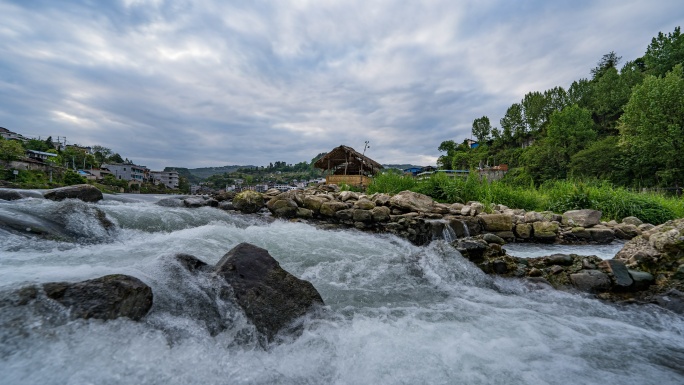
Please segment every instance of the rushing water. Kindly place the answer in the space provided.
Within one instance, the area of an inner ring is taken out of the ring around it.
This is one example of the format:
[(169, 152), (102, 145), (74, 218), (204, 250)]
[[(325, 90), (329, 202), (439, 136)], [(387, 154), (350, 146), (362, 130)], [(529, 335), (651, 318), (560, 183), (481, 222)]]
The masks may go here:
[[(237, 215), (210, 208), (193, 209), (158, 207), (149, 200), (112, 199), (96, 204), (26, 199), (0, 204), (0, 213), (22, 215), (60, 224), (74, 239), (70, 242), (36, 239), (0, 231), (0, 291), (6, 292), (29, 283), (83, 280), (115, 272), (134, 275), (153, 287), (155, 302), (151, 311), (140, 323), (121, 318), (113, 321), (75, 320), (46, 309), (51, 303), (0, 307), (0, 384), (490, 384), (684, 384), (684, 318), (652, 306), (613, 306), (583, 295), (540, 289), (518, 280), (487, 277), (442, 240), (421, 248), (393, 236), (378, 236), (355, 231), (326, 231), (304, 224)], [(190, 253), (211, 264), (239, 242), (249, 242), (267, 249), (290, 273), (312, 282), (324, 299), (328, 310), (303, 319), (303, 333), (264, 347), (251, 338), (254, 330), (232, 302), (219, 305), (231, 327), (217, 334), (211, 332), (211, 320), (200, 318), (192, 303), (209, 300), (196, 294), (204, 283), (188, 280), (171, 258), (175, 253)], [(103, 210), (115, 226), (106, 230), (92, 215), (93, 206)]]

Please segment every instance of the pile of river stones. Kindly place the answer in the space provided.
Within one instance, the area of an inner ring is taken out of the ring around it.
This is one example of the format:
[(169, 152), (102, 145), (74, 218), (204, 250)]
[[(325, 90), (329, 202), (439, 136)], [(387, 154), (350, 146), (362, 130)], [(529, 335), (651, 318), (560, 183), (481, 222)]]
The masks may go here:
[(213, 196), (195, 196), (184, 199), (169, 199), (159, 203), (163, 205), (193, 207), (210, 206), (247, 213), (256, 213), (267, 209), (276, 218), (305, 220), (331, 227), (351, 227), (366, 231), (393, 233), (419, 245), (423, 245), (442, 235), (447, 227), (455, 238), (488, 234), (492, 234), (508, 242), (534, 242), (574, 244), (606, 244), (618, 239), (629, 240), (654, 227), (650, 224), (645, 224), (636, 217), (625, 218), (619, 223), (615, 221), (601, 222), (601, 211), (591, 210), (574, 210), (560, 214), (512, 209), (502, 205), (492, 205), (488, 207), (479, 202), (442, 204), (425, 195), (409, 191), (404, 191), (392, 196), (381, 193), (367, 195), (349, 191), (340, 191), (335, 184), (285, 192), (273, 189), (263, 193), (249, 191), (217, 194)]

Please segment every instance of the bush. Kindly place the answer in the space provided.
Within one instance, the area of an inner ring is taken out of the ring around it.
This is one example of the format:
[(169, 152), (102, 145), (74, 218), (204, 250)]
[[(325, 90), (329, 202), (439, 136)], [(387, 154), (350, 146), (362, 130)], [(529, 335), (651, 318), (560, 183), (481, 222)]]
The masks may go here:
[(67, 170), (63, 173), (62, 178), (62, 183), (67, 186), (79, 184), (84, 184), (87, 182), (86, 178), (81, 176), (77, 173), (71, 170)]
[(518, 209), (541, 211), (549, 210), (558, 213), (578, 209), (593, 209), (601, 211), (604, 219), (608, 220), (612, 219), (619, 220), (628, 216), (635, 216), (648, 223), (659, 224), (669, 220), (684, 216), (684, 200), (680, 198), (670, 198), (655, 194), (636, 193), (620, 187), (616, 187), (606, 181), (592, 180), (559, 180), (547, 182), (536, 188), (531, 184), (526, 187), (520, 186), (510, 180), (526, 180), (523, 173), (503, 181), (480, 181), (478, 173), (472, 173), (466, 178), (450, 178), (444, 173), (435, 173), (430, 178), (418, 181), (411, 177), (391, 174), (384, 174), (376, 178), (369, 188), (369, 193), (380, 192), (395, 194), (406, 189), (425, 194), (440, 202), (452, 203), (457, 202), (479, 201), (488, 206), (495, 203)]
[(369, 187), (368, 185), (367, 193), (371, 194), (379, 192), (391, 194), (395, 194), (407, 190), (413, 190), (416, 185), (416, 181), (413, 177), (396, 174), (397, 173), (386, 172), (375, 177)]

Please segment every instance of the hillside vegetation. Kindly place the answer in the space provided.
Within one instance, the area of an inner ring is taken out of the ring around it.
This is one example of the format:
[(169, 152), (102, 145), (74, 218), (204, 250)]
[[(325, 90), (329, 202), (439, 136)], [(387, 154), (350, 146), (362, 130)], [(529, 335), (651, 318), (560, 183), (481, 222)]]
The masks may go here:
[(678, 191), (684, 181), (684, 78), (682, 66), (684, 62), (684, 37), (678, 27), (672, 32), (654, 37), (643, 56), (626, 62), (620, 66), (622, 59), (614, 51), (604, 55), (590, 72), (590, 78), (577, 79), (566, 89), (560, 86), (545, 91), (532, 91), (508, 108), (498, 127), (493, 127), (487, 115), (473, 120), (472, 134), (480, 146), (472, 149), (465, 141), (459, 144), (451, 140), (443, 141), (438, 149), (443, 153), (438, 162), (440, 167), (446, 169), (470, 169), (485, 165), (508, 164), (518, 185), (531, 185), (540, 186), (550, 181), (577, 178), (603, 180), (622, 187), (665, 187)]

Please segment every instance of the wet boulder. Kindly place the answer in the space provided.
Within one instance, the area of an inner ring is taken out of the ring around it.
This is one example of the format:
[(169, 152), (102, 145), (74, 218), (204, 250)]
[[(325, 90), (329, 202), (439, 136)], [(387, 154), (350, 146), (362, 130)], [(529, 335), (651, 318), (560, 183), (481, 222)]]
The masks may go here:
[(484, 230), (487, 231), (497, 232), (500, 231), (511, 231), (513, 227), (513, 218), (511, 215), (503, 214), (490, 214), (488, 215), (481, 215), (480, 218), (483, 224)]
[(609, 289), (611, 285), (611, 281), (608, 275), (598, 270), (583, 270), (574, 274), (570, 274), (570, 280), (575, 288), (581, 291), (593, 293), (601, 292)]
[(65, 199), (78, 199), (87, 202), (97, 202), (103, 199), (103, 195), (101, 191), (92, 185), (84, 184), (81, 184), (48, 190), (42, 195), (46, 198), (55, 201), (61, 201)]
[(310, 282), (297, 278), (280, 267), (278, 263), (265, 249), (246, 243), (241, 243), (224, 255), (215, 267), (216, 274), (224, 278), (233, 289), (238, 304), (258, 330), (272, 340), (278, 332), (306, 313), (315, 306), (324, 304), (321, 296)]
[(587, 230), (591, 237), (592, 241), (601, 244), (607, 244), (611, 242), (615, 239), (615, 233), (612, 229), (600, 227), (593, 227), (588, 229)]
[(405, 212), (431, 212), (435, 203), (432, 198), (426, 195), (409, 191), (402, 191), (391, 198), (389, 203), (391, 207), (400, 209)]
[(281, 194), (271, 199), (267, 204), (267, 207), (274, 217), (279, 218), (293, 218), (297, 216), (298, 210), (298, 206), (294, 199), (291, 198), (285, 194)]
[(56, 282), (43, 284), (43, 288), (47, 296), (69, 309), (72, 316), (78, 318), (90, 319), (91, 318), (107, 320), (123, 317), (127, 317), (133, 320), (139, 320), (147, 314), (153, 304), (153, 295), (150, 287), (135, 277), (119, 274), (114, 274), (98, 278), (74, 283), (64, 282)]
[(183, 207), (184, 205), (184, 201), (178, 198), (164, 198), (155, 203), (157, 204), (156, 205), (163, 207)]
[(559, 224), (556, 222), (536, 222), (532, 223), (533, 229), (534, 238), (542, 242), (552, 242), (556, 240), (558, 234), (559, 228)]
[(17, 190), (12, 189), (0, 188), (0, 200), (8, 200), (6, 201), (18, 200), (24, 198), (24, 196)]
[(322, 203), (319, 211), (321, 215), (328, 217), (334, 217), (336, 212), (347, 209), (349, 207), (345, 203), (337, 201), (327, 201)]
[(264, 204), (264, 199), (261, 194), (251, 190), (247, 190), (239, 193), (234, 197), (232, 202), (235, 209), (241, 212), (246, 214), (255, 213), (263, 208)]
[(601, 218), (602, 212), (600, 211), (588, 209), (582, 210), (573, 210), (563, 213), (563, 222), (574, 226), (587, 227), (591, 227), (599, 224)]

